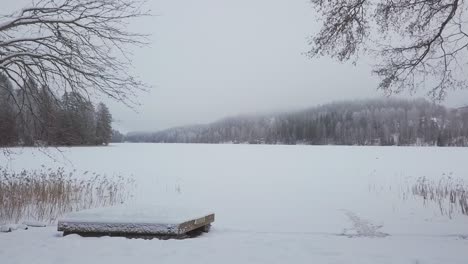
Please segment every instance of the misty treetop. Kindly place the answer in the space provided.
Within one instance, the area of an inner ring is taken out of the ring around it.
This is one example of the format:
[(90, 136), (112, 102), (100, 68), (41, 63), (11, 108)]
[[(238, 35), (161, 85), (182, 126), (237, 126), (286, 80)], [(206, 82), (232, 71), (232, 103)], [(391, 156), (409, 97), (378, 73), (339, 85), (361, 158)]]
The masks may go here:
[(29, 79), (21, 89), (15, 89), (9, 79), (0, 73), (0, 146), (12, 146), (21, 145), (25, 146), (70, 145), (101, 145), (109, 143), (112, 135), (112, 117), (108, 108), (102, 103), (98, 104), (97, 110), (88, 99), (77, 93), (71, 92), (65, 92), (61, 99), (57, 99), (47, 86), (38, 87), (33, 79)]
[(468, 109), (451, 109), (423, 100), (376, 99), (372, 100), (332, 103), (298, 112), (258, 116), (244, 116), (227, 118), (208, 125), (199, 125), (175, 128), (153, 133), (131, 133), (127, 135), (126, 141), (133, 142), (195, 143), (240, 143), (263, 144), (302, 144), (323, 145), (327, 144), (348, 145), (427, 145), (450, 146), (468, 146)]

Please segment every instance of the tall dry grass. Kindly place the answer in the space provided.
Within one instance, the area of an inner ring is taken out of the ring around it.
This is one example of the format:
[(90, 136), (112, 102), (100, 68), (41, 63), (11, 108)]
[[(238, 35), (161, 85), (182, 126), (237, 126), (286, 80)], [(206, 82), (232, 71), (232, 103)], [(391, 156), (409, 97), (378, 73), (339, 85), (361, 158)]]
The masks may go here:
[(0, 167), (0, 223), (17, 223), (23, 220), (32, 220), (52, 223), (63, 214), (79, 210), (112, 205), (122, 203), (130, 197), (134, 182), (132, 179), (126, 179), (121, 176), (107, 177), (109, 176), (86, 172), (79, 176), (76, 171), (66, 172), (64, 168), (59, 168), (55, 170), (43, 167), (39, 170), (24, 170), (18, 173), (9, 171), (5, 168)]
[(443, 178), (438, 181), (430, 180), (425, 177), (418, 178), (417, 182), (411, 187), (412, 194), (423, 198), (424, 203), (432, 202), (437, 204), (442, 215), (447, 215), (451, 218), (455, 212), (458, 212), (468, 216), (468, 186), (460, 179), (455, 179), (449, 176)]

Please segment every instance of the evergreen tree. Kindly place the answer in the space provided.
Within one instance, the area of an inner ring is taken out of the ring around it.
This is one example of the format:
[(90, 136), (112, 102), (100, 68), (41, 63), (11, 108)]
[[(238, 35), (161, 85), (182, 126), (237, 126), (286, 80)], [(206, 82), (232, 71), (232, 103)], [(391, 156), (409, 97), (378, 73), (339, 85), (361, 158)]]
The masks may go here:
[(112, 135), (111, 142), (114, 143), (120, 143), (124, 142), (125, 138), (125, 137), (120, 131), (116, 130), (113, 129), (112, 131)]
[(105, 104), (101, 102), (101, 103), (98, 104), (96, 114), (96, 144), (99, 145), (105, 144), (106, 146), (111, 141), (112, 135), (112, 127), (111, 125), (112, 121), (112, 117), (109, 110)]
[(16, 119), (18, 130), (18, 134), (21, 144), (27, 146), (33, 146), (39, 138), (40, 129), (39, 110), (39, 91), (38, 87), (36, 83), (33, 79), (29, 78), (24, 83), (22, 88), (16, 91), (16, 99), (18, 103), (17, 107), (18, 115)]
[(0, 74), (0, 146), (6, 146), (13, 145), (17, 144), (18, 139), (17, 134), (17, 128), (15, 118), (16, 118), (14, 98), (14, 92), (13, 87), (11, 83), (5, 75)]
[(15, 89), (7, 77), (0, 73), (0, 146), (22, 145), (26, 146), (68, 145), (68, 146), (83, 145), (108, 144), (112, 136), (112, 117), (108, 108), (101, 102), (96, 112), (93, 103), (76, 92), (65, 93), (61, 99), (57, 99), (51, 90), (46, 86), (39, 88), (33, 79), (28, 79), (21, 89)]
[(69, 145), (93, 145), (96, 140), (95, 135), (96, 123), (95, 125), (94, 107), (91, 102), (90, 102), (77, 93), (65, 93), (62, 99), (62, 112), (59, 118), (60, 127), (59, 132), (59, 140), (60, 144)]
[(42, 141), (46, 145), (52, 145), (57, 144), (57, 136), (59, 128), (58, 125), (58, 117), (60, 109), (60, 103), (55, 97), (51, 91), (48, 87), (45, 86), (40, 89), (39, 95), (38, 118), (40, 125), (38, 139)]

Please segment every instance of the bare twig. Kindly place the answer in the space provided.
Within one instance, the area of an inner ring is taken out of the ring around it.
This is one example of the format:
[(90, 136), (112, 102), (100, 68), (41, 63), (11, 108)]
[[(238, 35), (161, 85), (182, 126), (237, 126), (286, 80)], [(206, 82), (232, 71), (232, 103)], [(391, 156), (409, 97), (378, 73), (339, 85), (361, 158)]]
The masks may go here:
[(426, 89), (431, 97), (437, 100), (443, 100), (449, 89), (459, 89), (467, 87), (466, 68), (468, 53), (468, 36), (466, 32), (467, 22), (464, 12), (467, 8), (465, 1), (455, 0), (381, 0), (377, 1), (355, 0), (350, 1), (342, 0), (325, 1), (321, 0), (311, 0), (324, 19), (321, 30), (310, 43), (312, 48), (308, 55), (312, 57), (324, 55), (335, 57), (342, 61), (357, 57), (360, 53), (367, 52), (378, 59), (373, 72), (382, 79), (378, 87), (389, 94), (397, 93), (407, 90), (414, 92), (420, 89)]

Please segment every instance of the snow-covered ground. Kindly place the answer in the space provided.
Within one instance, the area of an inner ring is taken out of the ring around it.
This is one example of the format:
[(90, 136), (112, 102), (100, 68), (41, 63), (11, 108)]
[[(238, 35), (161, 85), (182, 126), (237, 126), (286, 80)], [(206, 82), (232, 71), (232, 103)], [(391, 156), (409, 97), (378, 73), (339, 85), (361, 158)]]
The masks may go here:
[(210, 233), (194, 239), (178, 240), (146, 240), (104, 237), (100, 238), (84, 238), (74, 235), (64, 237), (52, 226), (0, 234), (0, 263), (126, 263), (355, 263), (461, 263), (466, 264), (468, 259), (468, 216), (456, 214), (451, 218), (440, 214), (438, 205), (428, 203), (424, 205), (421, 199), (404, 195), (419, 176), (438, 180), (444, 177), (461, 178), (468, 182), (468, 148), (389, 147), (288, 146), (148, 144), (117, 144), (107, 147), (80, 147), (62, 150), (61, 154), (51, 151), (57, 162), (33, 149), (18, 149), (8, 162), (3, 156), (0, 163), (15, 171), (25, 168), (35, 169), (41, 166), (58, 167), (133, 177), (136, 181), (135, 195), (128, 205), (157, 204), (176, 207), (199, 208), (216, 213), (216, 220)]

